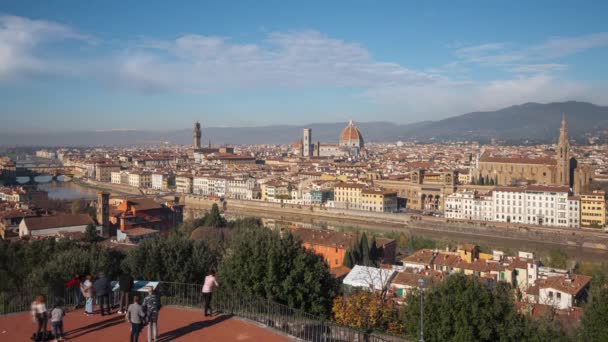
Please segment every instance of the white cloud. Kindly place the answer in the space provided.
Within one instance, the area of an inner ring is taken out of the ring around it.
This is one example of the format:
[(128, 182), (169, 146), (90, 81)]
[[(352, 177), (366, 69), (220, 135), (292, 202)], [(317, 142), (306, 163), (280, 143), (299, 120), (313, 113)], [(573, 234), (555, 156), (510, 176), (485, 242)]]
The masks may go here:
[(197, 92), (211, 92), (237, 88), (260, 87), (296, 87), (319, 86), (354, 87), (370, 87), (397, 84), (433, 83), (439, 76), (409, 69), (395, 63), (374, 61), (368, 50), (359, 45), (328, 37), (316, 31), (271, 32), (262, 44), (240, 44), (223, 37), (196, 35), (186, 35), (170, 41), (146, 41), (139, 45), (135, 52), (128, 52), (116, 59), (118, 63), (116, 69), (119, 79), (140, 89), (173, 89)]
[(0, 80), (5, 79), (24, 74), (37, 73), (44, 73), (49, 71), (53, 64), (37, 55), (35, 50), (43, 44), (59, 40), (71, 39), (88, 40), (87, 36), (83, 35), (68, 27), (60, 24), (41, 20), (31, 20), (26, 18), (8, 15), (0, 15)]
[(518, 72), (532, 73), (536, 68), (536, 72), (562, 71), (566, 68), (563, 64), (547, 63), (539, 63), (539, 61), (548, 61), (582, 52), (589, 49), (608, 46), (608, 33), (597, 33), (573, 37), (557, 37), (551, 38), (539, 44), (527, 46), (519, 46), (515, 44), (506, 42), (486, 43), (478, 45), (459, 47), (454, 50), (455, 56), (464, 61), (485, 66), (489, 66), (506, 67), (509, 71)]
[[(606, 104), (602, 92), (606, 87), (562, 79), (557, 72), (566, 70), (568, 66), (551, 60), (560, 57), (608, 44), (608, 35), (603, 33), (573, 38), (553, 38), (535, 46), (519, 47), (512, 43), (502, 42), (463, 47), (459, 44), (455, 52), (458, 60), (436, 67), (430, 66), (421, 70), (414, 70), (397, 63), (377, 60), (370, 51), (360, 44), (330, 37), (314, 30), (267, 33), (265, 39), (254, 44), (237, 42), (228, 37), (187, 34), (171, 39), (143, 39), (101, 44), (94, 47), (98, 53), (94, 59), (78, 56), (59, 56), (55, 59), (48, 58), (42, 49), (48, 43), (65, 40), (74, 40), (78, 43), (95, 41), (73, 28), (56, 23), (4, 15), (0, 17), (0, 80), (10, 80), (23, 75), (42, 74), (65, 75), (77, 79), (97, 79), (110, 86), (145, 92), (164, 92), (215, 93), (237, 89), (279, 88), (343, 88), (358, 89), (360, 98), (377, 105), (377, 110), (395, 113), (406, 113), (404, 117), (394, 118), (398, 121), (410, 121), (423, 118), (434, 119), (474, 110), (489, 110), (529, 101), (544, 102), (574, 99)], [(514, 74), (515, 76), (489, 81), (468, 80), (469, 71), (478, 65), (497, 66)]]

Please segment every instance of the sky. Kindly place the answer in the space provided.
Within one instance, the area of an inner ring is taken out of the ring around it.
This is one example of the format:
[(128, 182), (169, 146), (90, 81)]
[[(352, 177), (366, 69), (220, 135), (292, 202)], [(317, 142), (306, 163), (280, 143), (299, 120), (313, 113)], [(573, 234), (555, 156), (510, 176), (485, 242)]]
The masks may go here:
[(0, 132), (26, 132), (136, 129), (157, 130), (189, 128), (196, 119), (205, 127), (316, 123), (320, 122), (379, 121), (406, 123), (444, 118), (472, 111), (494, 110), (522, 103), (579, 100), (608, 106), (608, 20), (608, 1), (322, 1), (128, 1), (62, 1), (1, 0), (0, 11)]

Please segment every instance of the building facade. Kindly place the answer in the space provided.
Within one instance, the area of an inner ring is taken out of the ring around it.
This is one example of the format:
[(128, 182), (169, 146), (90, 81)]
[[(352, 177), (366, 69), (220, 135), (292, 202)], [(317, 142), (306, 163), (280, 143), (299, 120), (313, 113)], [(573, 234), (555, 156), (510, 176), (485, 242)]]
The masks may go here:
[(601, 228), (606, 225), (606, 203), (605, 192), (598, 190), (580, 194), (581, 220), (581, 227), (590, 227)]

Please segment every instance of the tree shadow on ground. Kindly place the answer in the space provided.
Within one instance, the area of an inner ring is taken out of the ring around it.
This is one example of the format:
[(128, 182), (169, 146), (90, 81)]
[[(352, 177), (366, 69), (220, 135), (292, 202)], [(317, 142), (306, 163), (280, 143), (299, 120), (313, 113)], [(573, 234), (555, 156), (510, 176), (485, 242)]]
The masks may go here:
[(218, 324), (232, 317), (232, 315), (221, 315), (209, 320), (205, 320), (192, 323), (187, 326), (181, 327), (164, 333), (159, 336), (158, 342), (167, 342), (172, 340), (202, 329)]

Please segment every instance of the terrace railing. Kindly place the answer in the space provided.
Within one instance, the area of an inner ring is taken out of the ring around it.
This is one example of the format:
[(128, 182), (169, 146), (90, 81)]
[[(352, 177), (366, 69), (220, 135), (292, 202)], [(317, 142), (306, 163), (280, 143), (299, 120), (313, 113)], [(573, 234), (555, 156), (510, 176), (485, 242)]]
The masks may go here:
[[(221, 288), (213, 294), (212, 306), (215, 311), (246, 319), (263, 325), (269, 328), (305, 341), (318, 342), (389, 342), (406, 341), (398, 337), (373, 333), (346, 327), (310, 314), (270, 300), (245, 296), (225, 288)], [(47, 307), (52, 307), (56, 301), (61, 301), (67, 306), (75, 305), (76, 297), (73, 289), (58, 289), (54, 290), (46, 288), (26, 288), (7, 292), (0, 292), (0, 314), (16, 313), (30, 310), (30, 306), (35, 297), (41, 294), (45, 296), (47, 303)], [(166, 282), (160, 282), (156, 290), (163, 306), (175, 306), (194, 309), (202, 309), (203, 303), (203, 297), (201, 291), (201, 285)], [(118, 293), (112, 293), (109, 303), (113, 306), (118, 305)], [(143, 292), (134, 293), (143, 297)]]

